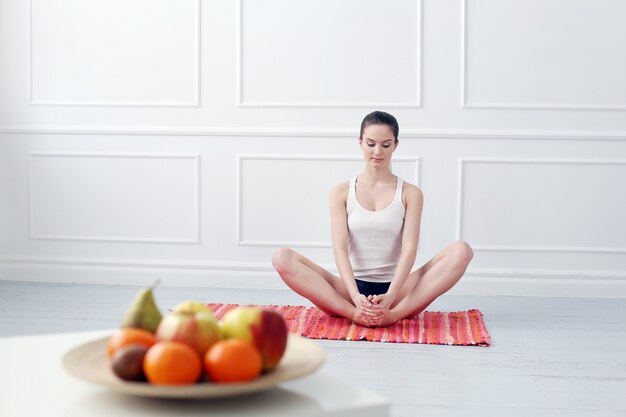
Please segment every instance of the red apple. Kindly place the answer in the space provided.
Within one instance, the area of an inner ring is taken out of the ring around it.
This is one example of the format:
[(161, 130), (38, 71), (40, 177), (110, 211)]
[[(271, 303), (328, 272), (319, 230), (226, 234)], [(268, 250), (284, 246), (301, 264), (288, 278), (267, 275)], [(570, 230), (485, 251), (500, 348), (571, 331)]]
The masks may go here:
[(201, 303), (193, 301), (187, 301), (177, 306), (162, 319), (156, 331), (156, 338), (160, 341), (175, 341), (184, 343), (195, 349), (201, 358), (209, 347), (219, 339), (219, 334), (218, 323), (211, 309)]
[(272, 310), (255, 307), (244, 307), (240, 306), (226, 313), (223, 318), (221, 329), (223, 335), (227, 338), (234, 338), (246, 341), (252, 344), (258, 348), (261, 354), (263, 362), (263, 370), (270, 371), (276, 368), (286, 349), (288, 334), (288, 330), (284, 319), (280, 314)]

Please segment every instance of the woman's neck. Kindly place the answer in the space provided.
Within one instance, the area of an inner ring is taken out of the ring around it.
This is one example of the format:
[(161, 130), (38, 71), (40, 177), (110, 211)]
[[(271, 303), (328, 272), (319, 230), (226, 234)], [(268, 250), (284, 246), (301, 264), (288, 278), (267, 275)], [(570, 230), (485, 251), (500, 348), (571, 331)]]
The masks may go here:
[(396, 181), (396, 177), (391, 171), (388, 167), (384, 168), (373, 169), (366, 167), (362, 173), (358, 175), (358, 179), (363, 183), (370, 185), (374, 185), (387, 183)]

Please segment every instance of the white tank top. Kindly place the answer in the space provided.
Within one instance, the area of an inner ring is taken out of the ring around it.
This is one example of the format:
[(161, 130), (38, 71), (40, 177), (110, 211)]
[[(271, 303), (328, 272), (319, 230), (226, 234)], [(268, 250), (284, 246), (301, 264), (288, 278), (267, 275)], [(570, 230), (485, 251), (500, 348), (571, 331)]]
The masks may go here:
[(398, 176), (396, 190), (394, 198), (390, 205), (383, 209), (378, 211), (367, 210), (361, 206), (356, 197), (356, 176), (350, 180), (347, 204), (347, 219), (349, 235), (349, 256), (355, 277), (360, 280), (371, 282), (391, 282), (401, 254), (401, 247), (405, 210), (401, 197), (403, 182)]

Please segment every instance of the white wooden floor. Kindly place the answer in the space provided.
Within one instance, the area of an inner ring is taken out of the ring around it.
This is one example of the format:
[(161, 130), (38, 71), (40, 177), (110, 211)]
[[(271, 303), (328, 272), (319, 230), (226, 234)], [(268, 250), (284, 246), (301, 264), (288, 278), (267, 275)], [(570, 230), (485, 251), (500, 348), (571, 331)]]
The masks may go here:
[[(326, 371), (343, 375), (361, 385), (390, 399), (393, 417), (410, 416), (626, 416), (626, 300), (511, 297), (445, 296), (431, 306), (431, 310), (456, 310), (479, 308), (484, 314), (487, 327), (493, 339), (490, 348), (332, 341), (318, 341), (327, 351)], [(0, 281), (0, 337), (111, 328), (116, 327), (123, 311), (135, 294), (137, 287), (124, 286), (25, 283)], [(192, 298), (210, 302), (309, 305), (301, 297), (282, 290), (218, 290), (203, 288), (159, 287), (155, 293), (159, 306), (164, 310), (183, 300)]]

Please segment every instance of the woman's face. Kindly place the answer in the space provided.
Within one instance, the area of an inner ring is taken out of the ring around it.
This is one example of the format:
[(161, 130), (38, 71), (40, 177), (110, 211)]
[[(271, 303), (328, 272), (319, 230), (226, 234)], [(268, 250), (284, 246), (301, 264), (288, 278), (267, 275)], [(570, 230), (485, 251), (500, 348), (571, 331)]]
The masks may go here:
[(392, 155), (397, 146), (393, 132), (389, 126), (377, 124), (367, 126), (364, 130), (362, 137), (359, 141), (366, 163), (376, 167), (388, 167), (391, 161)]

